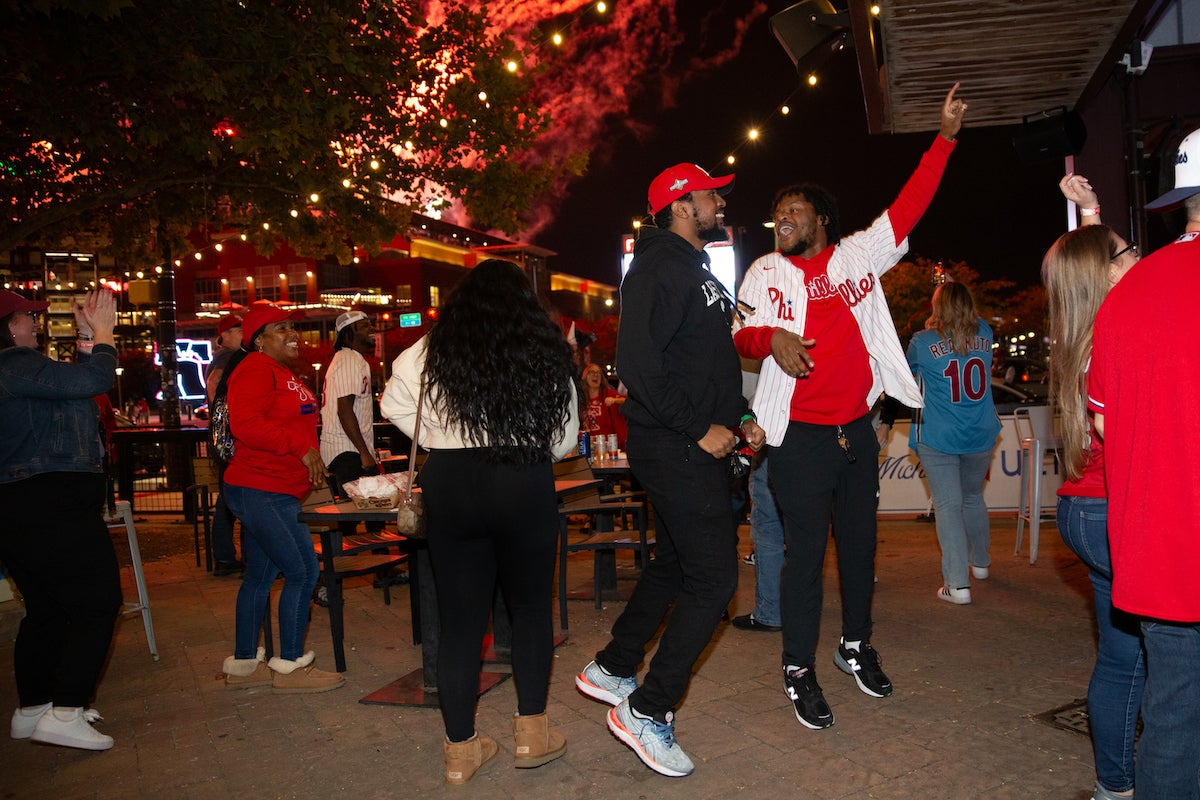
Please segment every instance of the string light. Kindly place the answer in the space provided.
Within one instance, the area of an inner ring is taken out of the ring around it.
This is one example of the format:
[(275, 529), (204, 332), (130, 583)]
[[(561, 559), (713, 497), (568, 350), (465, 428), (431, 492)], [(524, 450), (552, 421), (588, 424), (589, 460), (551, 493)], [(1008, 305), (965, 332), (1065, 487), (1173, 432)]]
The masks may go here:
[(875, 16), (878, 16), (881, 12), (881, 7), (877, 4), (873, 4), (870, 8), (870, 13)]
[(755, 141), (758, 139), (760, 134), (758, 128), (751, 128), (748, 132), (748, 137), (751, 141)]
[(818, 76), (814, 73), (810, 73), (806, 80), (806, 81), (809, 86), (812, 87), (816, 86), (818, 82)]
[(785, 116), (790, 114), (790, 106), (786, 105), (781, 106), (780, 113)]
[(560, 32), (555, 32), (552, 37), (553, 44), (557, 46), (561, 46), (563, 42), (563, 37)]
[(602, 0), (599, 1), (601, 2), (597, 2), (595, 7), (597, 12), (600, 14), (605, 14), (607, 11), (607, 4)]
[(731, 154), (727, 156), (726, 160), (728, 164), (732, 166), (735, 162), (736, 160), (735, 155)]
[(319, 202), (320, 198), (318, 193), (314, 192), (309, 195), (310, 202), (315, 203)]

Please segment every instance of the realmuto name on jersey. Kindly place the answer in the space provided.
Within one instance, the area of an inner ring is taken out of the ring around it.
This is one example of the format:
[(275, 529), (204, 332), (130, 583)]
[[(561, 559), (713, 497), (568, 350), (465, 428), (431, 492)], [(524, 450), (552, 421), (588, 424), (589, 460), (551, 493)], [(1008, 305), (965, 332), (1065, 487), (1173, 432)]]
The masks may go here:
[(806, 292), (810, 301), (818, 301), (840, 296), (847, 305), (853, 307), (862, 301), (875, 287), (876, 281), (874, 273), (869, 273), (856, 281), (851, 277), (837, 284), (832, 282), (827, 275), (818, 275), (806, 283)]

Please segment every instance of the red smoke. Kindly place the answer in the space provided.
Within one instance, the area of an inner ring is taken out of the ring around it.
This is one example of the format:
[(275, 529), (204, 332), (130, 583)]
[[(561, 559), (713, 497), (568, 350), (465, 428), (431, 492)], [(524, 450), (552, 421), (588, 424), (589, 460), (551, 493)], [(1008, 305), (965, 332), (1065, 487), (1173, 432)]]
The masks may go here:
[[(756, 0), (731, 24), (728, 9), (718, 21), (714, 12), (698, 21), (699, 41), (689, 37), (686, 49), (674, 2), (670, 0), (610, 0), (606, 15), (595, 11), (595, 1), (512, 0), (485, 3), (494, 31), (507, 33), (527, 54), (523, 69), (539, 68), (534, 81), (536, 95), (552, 123), (529, 157), (543, 163), (563, 163), (573, 154), (590, 150), (589, 170), (605, 169), (612, 151), (608, 143), (624, 130), (642, 137), (646, 127), (628, 113), (634, 100), (656, 99), (661, 108), (671, 108), (682, 80), (696, 78), (736, 56), (748, 25), (767, 12), (766, 2)], [(527, 223), (520, 236), (527, 241), (550, 224), (570, 185), (570, 177), (561, 179), (525, 216)], [(467, 226), (470, 220), (457, 203), (445, 216)], [(548, 39), (557, 30), (565, 37), (561, 46), (554, 46)]]

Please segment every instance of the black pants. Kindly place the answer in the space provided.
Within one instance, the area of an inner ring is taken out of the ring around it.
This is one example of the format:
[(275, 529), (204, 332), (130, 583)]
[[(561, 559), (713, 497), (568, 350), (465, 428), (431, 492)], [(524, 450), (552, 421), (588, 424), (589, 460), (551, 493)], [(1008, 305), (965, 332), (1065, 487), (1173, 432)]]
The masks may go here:
[(643, 714), (654, 715), (674, 709), (687, 689), (693, 666), (709, 642), (737, 587), (737, 533), (730, 511), (731, 502), (728, 459), (716, 459), (682, 438), (672, 443), (638, 444), (635, 432), (631, 431), (628, 457), (633, 472), (653, 505), (656, 541), (655, 557), (646, 567), (625, 610), (614, 624), (610, 643), (595, 658), (611, 674), (632, 678), (645, 655), (646, 647), (670, 611), (670, 616), (643, 683), (630, 697), (630, 705)]
[[(344, 493), (341, 489), (345, 484), (366, 476), (379, 474), (377, 470), (367, 470), (362, 467), (360, 454), (356, 451), (348, 451), (339, 454), (327, 465), (327, 469), (335, 478), (339, 492)], [(351, 535), (357, 530), (357, 522), (339, 523), (339, 528), (343, 535)], [(377, 522), (365, 522), (367, 531), (379, 531), (383, 529), (385, 523)]]
[(480, 450), (433, 450), (421, 471), (430, 556), (436, 584), (440, 630), (437, 684), (446, 734), (451, 741), (464, 741), (473, 735), (482, 646), (498, 580), (512, 623), (512, 663), (520, 715), (544, 713), (553, 653), (552, 598), (558, 524), (557, 502), (550, 462), (531, 465), (488, 464)]
[(101, 517), (107, 489), (104, 475), (97, 473), (48, 473), (0, 486), (0, 557), (25, 599), (26, 615), (20, 625), (14, 651), (14, 664), (20, 705), (33, 706), (50, 702), (63, 707), (86, 707), (91, 700), (106, 660), (122, 598), (118, 565), (109, 532)]
[(876, 513), (878, 494), (878, 443), (867, 415), (842, 427), (856, 461), (851, 463), (837, 441), (837, 427), (791, 422), (782, 445), (771, 448), (769, 474), (783, 516), (787, 557), (781, 575), (781, 617), (783, 628), (783, 664), (803, 666), (814, 662), (823, 602), (823, 567), (831, 521), (836, 545), (842, 603), (842, 635), (847, 641), (869, 640), (872, 632), (871, 606), (874, 588), (874, 562), (877, 534)]

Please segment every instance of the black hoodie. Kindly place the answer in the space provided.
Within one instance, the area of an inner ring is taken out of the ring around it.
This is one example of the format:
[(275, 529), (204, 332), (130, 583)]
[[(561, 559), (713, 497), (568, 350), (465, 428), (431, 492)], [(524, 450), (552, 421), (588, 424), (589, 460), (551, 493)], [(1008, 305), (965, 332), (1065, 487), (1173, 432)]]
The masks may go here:
[(732, 299), (707, 269), (708, 256), (671, 231), (644, 227), (635, 248), (633, 262), (621, 285), (621, 313), (616, 359), (617, 374), (628, 389), (628, 400), (621, 408), (629, 423), (629, 442), (635, 451), (638, 440), (653, 443), (676, 441), (681, 436), (692, 444), (704, 437), (712, 423), (736, 428), (749, 407), (741, 394), (740, 362), (731, 340)]

